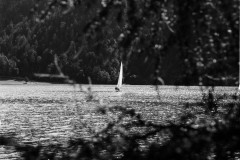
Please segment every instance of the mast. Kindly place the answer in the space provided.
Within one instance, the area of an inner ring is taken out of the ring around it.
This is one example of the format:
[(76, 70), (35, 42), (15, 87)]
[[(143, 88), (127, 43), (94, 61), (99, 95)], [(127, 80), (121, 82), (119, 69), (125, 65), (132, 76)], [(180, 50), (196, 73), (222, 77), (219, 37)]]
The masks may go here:
[(121, 62), (119, 75), (117, 87), (120, 89), (122, 85), (123, 71), (123, 69), (122, 62)]

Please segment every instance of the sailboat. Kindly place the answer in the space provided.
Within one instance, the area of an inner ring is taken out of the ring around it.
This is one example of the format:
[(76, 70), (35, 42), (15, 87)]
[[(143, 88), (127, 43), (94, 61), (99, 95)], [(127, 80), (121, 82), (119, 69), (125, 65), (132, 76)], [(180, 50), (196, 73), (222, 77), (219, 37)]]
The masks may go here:
[(123, 67), (122, 62), (121, 62), (119, 75), (118, 80), (117, 86), (115, 88), (116, 92), (122, 91), (121, 90), (122, 85), (123, 73)]

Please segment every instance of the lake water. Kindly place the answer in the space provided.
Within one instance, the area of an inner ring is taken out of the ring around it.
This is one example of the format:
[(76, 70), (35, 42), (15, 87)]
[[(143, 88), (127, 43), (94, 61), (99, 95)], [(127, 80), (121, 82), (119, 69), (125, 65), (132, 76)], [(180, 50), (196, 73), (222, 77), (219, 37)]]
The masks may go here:
[[(0, 85), (0, 135), (14, 136), (19, 143), (35, 145), (39, 144), (44, 145), (56, 143), (66, 143), (70, 137), (89, 137), (91, 131), (89, 128), (99, 131), (106, 126), (106, 122), (110, 121), (109, 116), (99, 114), (96, 111), (99, 107), (104, 106), (110, 107), (116, 105), (120, 105), (124, 107), (133, 107), (138, 112), (142, 114), (143, 118), (157, 122), (164, 123), (170, 119), (173, 120), (178, 119), (181, 114), (184, 110), (182, 106), (187, 102), (192, 103), (201, 100), (202, 93), (198, 87), (186, 87), (160, 86), (157, 91), (155, 86), (138, 86), (126, 85), (122, 88), (122, 92), (114, 92), (115, 85), (93, 85), (90, 92), (87, 91), (88, 85), (81, 86), (84, 91), (80, 90), (80, 86), (39, 84), (16, 85)], [(11, 159), (18, 159), (18, 153), (15, 152), (0, 146), (0, 159), (4, 159), (7, 157)], [(234, 93), (237, 87), (218, 87), (217, 92), (221, 92)]]

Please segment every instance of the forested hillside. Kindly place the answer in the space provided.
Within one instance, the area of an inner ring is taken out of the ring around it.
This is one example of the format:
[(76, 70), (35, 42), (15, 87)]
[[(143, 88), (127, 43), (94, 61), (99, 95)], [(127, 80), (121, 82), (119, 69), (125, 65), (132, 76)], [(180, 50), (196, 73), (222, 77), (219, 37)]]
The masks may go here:
[[(32, 78), (33, 73), (43, 73), (58, 74), (54, 61), (54, 55), (58, 56), (58, 63), (63, 73), (80, 83), (87, 83), (88, 77), (91, 77), (93, 83), (111, 84), (116, 83), (120, 64), (120, 60), (124, 62), (124, 83), (131, 84), (147, 84), (160, 83), (153, 80), (157, 73), (164, 80), (165, 84), (181, 84), (195, 85), (204, 83), (210, 85), (216, 80), (218, 85), (235, 85), (237, 80), (238, 70), (239, 35), (238, 4), (238, 0), (224, 1), (226, 0), (214, 1), (192, 1), (176, 2), (171, 0), (164, 2), (164, 6), (161, 7), (158, 18), (152, 17), (148, 19), (151, 15), (146, 15), (136, 8), (139, 20), (135, 23), (136, 27), (141, 25), (138, 35), (131, 40), (131, 47), (123, 52), (119, 46), (122, 33), (127, 33), (129, 27), (125, 16), (127, 7), (112, 8), (108, 17), (108, 21), (104, 22), (96, 21), (96, 26), (102, 25), (101, 29), (96, 29), (97, 34), (94, 33), (86, 33), (86, 28), (94, 26), (88, 26), (93, 18), (97, 18), (98, 11), (104, 4), (100, 1), (91, 6), (87, 3), (83, 3), (74, 9), (62, 15), (60, 7), (55, 9), (53, 13), (45, 16), (46, 20), (35, 18), (45, 14), (41, 12), (37, 15), (30, 12), (35, 5), (33, 0), (0, 0), (0, 76), (17, 77), (25, 77)], [(34, 8), (45, 8), (47, 3), (42, 2)], [(149, 41), (149, 37), (155, 36), (155, 42)], [(95, 37), (89, 39), (89, 34)], [(159, 68), (156, 73), (153, 68)], [(143, 4), (139, 1), (139, 6)], [(123, 13), (118, 11), (123, 9)]]

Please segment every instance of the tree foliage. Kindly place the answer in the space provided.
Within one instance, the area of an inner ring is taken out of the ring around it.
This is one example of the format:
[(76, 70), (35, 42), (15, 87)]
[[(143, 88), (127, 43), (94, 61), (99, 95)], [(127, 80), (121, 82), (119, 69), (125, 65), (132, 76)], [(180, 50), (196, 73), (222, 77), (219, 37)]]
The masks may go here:
[[(1, 53), (5, 55), (9, 60), (15, 57), (16, 64), (19, 69), (19, 76), (30, 76), (34, 73), (52, 73), (55, 69), (50, 69), (54, 64), (53, 59), (53, 55), (58, 55), (60, 66), (65, 74), (78, 81), (84, 83), (89, 76), (95, 79), (95, 83), (103, 83), (103, 80), (98, 76), (93, 74), (92, 68), (100, 66), (102, 72), (107, 72), (110, 76), (110, 80), (104, 83), (116, 83), (116, 78), (120, 61), (124, 62), (125, 83), (140, 84), (152, 84), (154, 79), (157, 84), (161, 82), (158, 77), (164, 80), (166, 84), (203, 84), (210, 85), (214, 84), (223, 85), (235, 85), (237, 74), (237, 57), (239, 49), (238, 39), (239, 35), (238, 4), (237, 0), (226, 2), (213, 0), (176, 2), (171, 0), (165, 1), (118, 1), (114, 0), (104, 1), (84, 1), (70, 0), (66, 1), (62, 0), (52, 0), (47, 3), (41, 2), (36, 3), (33, 8), (34, 14), (31, 19), (20, 19), (27, 14), (21, 10), (31, 9), (26, 1), (22, 0), (14, 5), (5, 0), (1, 0), (1, 3), (6, 6), (6, 13), (1, 13), (1, 15), (8, 13), (10, 21), (3, 26), (4, 30), (1, 36)], [(20, 17), (15, 20), (10, 17), (16, 14), (16, 10), (9, 9), (13, 6), (23, 8), (18, 11)], [(25, 56), (29, 54), (32, 59), (22, 58)], [(9, 56), (13, 47), (16, 50)], [(113, 65), (111, 61), (117, 62), (118, 65)], [(11, 42), (11, 38), (15, 41), (20, 41), (17, 43)], [(27, 44), (28, 47), (20, 48)], [(25, 31), (19, 29), (25, 27)], [(32, 51), (26, 51), (30, 47)], [(37, 60), (37, 63), (32, 63)]]

